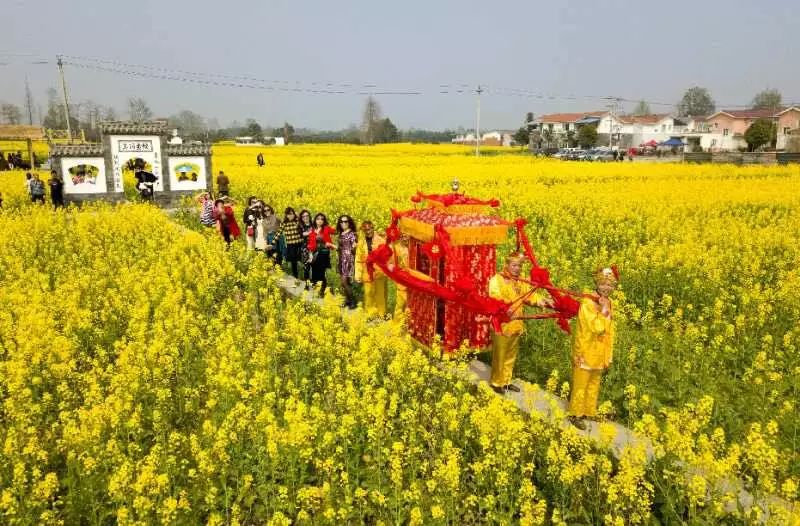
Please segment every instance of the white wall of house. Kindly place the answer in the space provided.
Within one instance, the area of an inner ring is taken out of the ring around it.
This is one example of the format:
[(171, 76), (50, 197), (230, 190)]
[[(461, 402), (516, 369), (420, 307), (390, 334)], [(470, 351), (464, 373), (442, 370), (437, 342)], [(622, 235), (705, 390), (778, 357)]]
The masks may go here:
[(616, 133), (621, 133), (622, 128), (623, 124), (619, 120), (614, 117), (608, 115), (601, 118), (597, 126), (597, 132), (601, 134)]
[(784, 130), (778, 130), (776, 145), (776, 149), (786, 149), (789, 141), (792, 136), (788, 134), (784, 133)]
[(565, 133), (569, 130), (574, 128), (574, 123), (542, 123), (541, 130), (548, 129), (555, 133)]
[(673, 137), (680, 137), (685, 131), (687, 127), (680, 125), (675, 125), (673, 117), (666, 117), (657, 122), (650, 124), (634, 123), (626, 126), (626, 130), (631, 134), (631, 144), (636, 145), (652, 141), (661, 142), (668, 140)]
[(739, 149), (747, 146), (746, 142), (742, 136), (720, 133), (695, 133), (689, 132), (681, 135), (685, 142), (690, 145), (686, 151), (691, 151), (691, 146), (699, 137), (700, 141), (700, 147), (705, 151), (717, 152), (732, 151), (738, 151)]

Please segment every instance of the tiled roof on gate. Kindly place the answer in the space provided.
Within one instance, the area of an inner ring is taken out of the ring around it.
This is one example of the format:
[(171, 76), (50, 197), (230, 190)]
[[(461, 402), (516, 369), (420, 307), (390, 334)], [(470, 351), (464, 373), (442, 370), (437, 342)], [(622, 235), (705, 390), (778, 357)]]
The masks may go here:
[(102, 133), (108, 135), (162, 135), (166, 133), (167, 125), (166, 121), (155, 121), (138, 123), (129, 121), (113, 121), (109, 122), (102, 122), (99, 126)]
[(211, 147), (208, 145), (195, 145), (184, 144), (180, 145), (167, 145), (166, 149), (169, 156), (205, 156), (211, 154)]
[(50, 148), (50, 155), (54, 157), (102, 157), (104, 154), (103, 144), (95, 143), (89, 144), (53, 144)]

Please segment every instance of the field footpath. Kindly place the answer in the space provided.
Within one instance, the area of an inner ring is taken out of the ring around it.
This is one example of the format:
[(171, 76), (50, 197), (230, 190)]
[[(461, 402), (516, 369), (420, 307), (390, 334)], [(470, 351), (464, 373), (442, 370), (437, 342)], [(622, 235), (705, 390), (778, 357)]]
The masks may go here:
[[(507, 391), (504, 395), (496, 394), (514, 403), (518, 409), (534, 418), (543, 419), (562, 428), (569, 428), (592, 441), (600, 448), (608, 451), (617, 459), (621, 458), (624, 452), (629, 449), (642, 448), (649, 462), (655, 455), (651, 442), (623, 425), (612, 421), (597, 422), (585, 420), (586, 430), (578, 430), (567, 421), (567, 401), (542, 389), (537, 385), (515, 378), (512, 383), (520, 388), (520, 392)], [(709, 493), (720, 494), (730, 493), (736, 497), (725, 505), (726, 511), (733, 513), (738, 509), (747, 514), (756, 506), (762, 510), (760, 523), (768, 523), (770, 516), (770, 508), (783, 508), (791, 516), (793, 509), (790, 503), (776, 496), (768, 496), (757, 499), (746, 490), (741, 480), (727, 480), (708, 481)], [(286, 296), (323, 307), (323, 300), (310, 291), (305, 289), (305, 282), (286, 273), (276, 283)], [(491, 367), (476, 359), (469, 362), (467, 371), (440, 361), (440, 367), (448, 368), (453, 374), (460, 375), (476, 386), (483, 384), (488, 388)], [(706, 479), (706, 474), (701, 467), (683, 466), (687, 482), (698, 475)], [(342, 316), (344, 320), (356, 314), (352, 311), (342, 307)], [(385, 321), (375, 321), (376, 326), (392, 323)]]

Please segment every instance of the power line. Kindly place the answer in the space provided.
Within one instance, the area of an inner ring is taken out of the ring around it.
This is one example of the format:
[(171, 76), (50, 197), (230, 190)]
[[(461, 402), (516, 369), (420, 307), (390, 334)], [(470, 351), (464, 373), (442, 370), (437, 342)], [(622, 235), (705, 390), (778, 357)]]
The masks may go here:
[[(221, 85), (261, 89), (266, 88), (255, 84), (265, 84), (274, 86), (266, 89), (271, 91), (298, 92), (337, 94), (355, 92), (359, 94), (388, 95), (422, 95), (421, 91), (405, 89), (385, 89), (374, 83), (347, 83), (327, 81), (315, 81), (311, 82), (268, 79), (263, 79), (247, 75), (232, 75), (228, 74), (199, 72), (139, 64), (130, 64), (112, 60), (70, 55), (60, 55), (71, 60), (64, 62), (73, 66), (110, 72), (118, 72), (143, 77), (158, 78), (188, 82), (212, 83), (217, 82)], [(227, 81), (246, 81), (252, 84), (231, 83)], [(146, 73), (138, 70), (149, 70), (163, 73)], [(212, 81), (208, 79), (228, 79), (225, 81)], [(100, 66), (95, 64), (106, 64), (106, 66)]]
[(42, 65), (51, 64), (51, 61), (41, 60), (35, 61), (27, 61), (21, 62), (17, 61), (13, 62), (0, 62), (0, 66), (24, 65)]
[[(441, 83), (434, 89), (428, 91), (420, 89), (384, 89), (373, 83), (359, 82), (308, 81), (276, 79), (265, 79), (247, 75), (240, 75), (191, 71), (144, 64), (132, 64), (110, 59), (72, 55), (58, 55), (67, 59), (62, 62), (70, 66), (133, 77), (176, 81), (203, 85), (253, 89), (289, 93), (377, 95), (397, 96), (446, 95), (470, 95), (475, 93), (473, 85), (459, 82)], [(539, 104), (555, 104), (587, 102), (605, 102), (611, 99), (626, 103), (637, 103), (644, 100), (648, 105), (673, 108), (678, 103), (641, 99), (634, 99), (609, 95), (562, 94), (542, 93), (530, 88), (508, 87), (481, 83), (482, 93), (488, 96), (513, 97), (535, 100)], [(726, 104), (718, 103), (716, 107), (733, 109), (742, 108), (750, 108), (751, 104)]]
[(267, 86), (250, 83), (187, 77), (169, 74), (150, 73), (129, 69), (110, 68), (96, 65), (84, 64), (68, 61), (64, 61), (63, 63), (74, 67), (112, 73), (121, 74), (133, 77), (157, 79), (212, 86), (255, 89), (273, 92), (322, 94), (345, 94), (370, 95), (422, 95), (422, 92), (389, 90), (380, 90), (370, 91), (353, 89), (347, 90), (336, 90), (320, 88), (311, 88), (276, 86)]

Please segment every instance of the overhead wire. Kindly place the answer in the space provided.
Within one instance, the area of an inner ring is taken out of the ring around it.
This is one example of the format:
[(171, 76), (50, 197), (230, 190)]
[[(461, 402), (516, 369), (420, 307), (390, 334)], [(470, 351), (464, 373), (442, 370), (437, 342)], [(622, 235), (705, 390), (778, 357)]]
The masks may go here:
[[(359, 83), (324, 81), (295, 81), (271, 79), (263, 79), (248, 75), (232, 75), (228, 74), (199, 72), (140, 64), (130, 64), (118, 61), (91, 57), (84, 57), (72, 55), (59, 55), (65, 59), (64, 64), (104, 71), (117, 72), (143, 77), (162, 78), (166, 75), (166, 79), (190, 82), (197, 82), (193, 79), (206, 79), (206, 83), (215, 84), (207, 79), (222, 79), (246, 81), (252, 84), (245, 84), (233, 83), (234, 87), (242, 87), (260, 89), (265, 89), (260, 84), (275, 86), (274, 91), (319, 93), (328, 94), (338, 94), (349, 93), (383, 95), (421, 95), (420, 90), (408, 89), (387, 89), (373, 83)], [(146, 70), (164, 72), (160, 74), (148, 74), (138, 70)], [(100, 67), (96, 64), (107, 64)]]
[[(174, 81), (201, 85), (253, 89), (273, 92), (314, 94), (319, 95), (342, 95), (419, 96), (432, 94), (447, 95), (476, 95), (477, 85), (460, 82), (441, 83), (432, 90), (414, 89), (388, 89), (374, 83), (365, 82), (319, 81), (307, 81), (279, 79), (265, 79), (250, 75), (201, 72), (144, 64), (134, 64), (106, 58), (58, 54), (63, 63), (77, 68), (124, 75), (131, 77)], [(643, 101), (651, 106), (674, 108), (676, 103), (608, 95), (542, 93), (530, 88), (501, 86), (480, 83), (481, 93), (489, 96), (510, 97), (535, 100), (537, 104), (568, 104), (575, 105), (585, 100), (588, 105), (593, 101), (599, 101), (636, 104)], [(12, 65), (8, 59), (20, 57), (39, 57), (35, 54), (0, 52), (0, 66)], [(750, 108), (750, 104), (724, 104), (718, 103), (716, 107), (728, 109)], [(13, 61), (17, 63), (41, 65), (52, 64), (53, 60), (41, 60)]]

